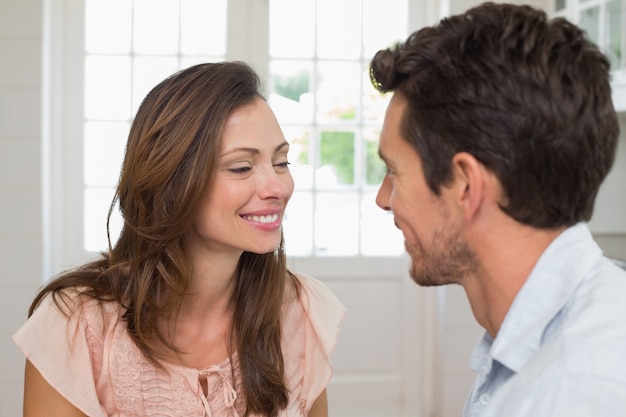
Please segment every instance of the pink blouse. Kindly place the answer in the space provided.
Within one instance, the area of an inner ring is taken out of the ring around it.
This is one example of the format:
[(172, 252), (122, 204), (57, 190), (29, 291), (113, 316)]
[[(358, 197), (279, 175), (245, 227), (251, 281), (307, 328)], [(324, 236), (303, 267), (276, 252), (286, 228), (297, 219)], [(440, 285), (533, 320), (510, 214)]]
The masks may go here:
[[(47, 296), (35, 312), (14, 336), (14, 341), (26, 356), (53, 387), (89, 417), (114, 416), (119, 417), (142, 416), (180, 416), (239, 417), (244, 415), (245, 403), (241, 396), (239, 366), (236, 355), (231, 363), (228, 359), (201, 370), (165, 363), (166, 372), (158, 369), (145, 358), (129, 336), (124, 323), (120, 321), (121, 307), (115, 303), (100, 304), (92, 299), (84, 302), (79, 311), (68, 319), (57, 307), (51, 296)], [(311, 277), (298, 275), (302, 286), (301, 297), (284, 307), (282, 322), (282, 341), (286, 380), (290, 395), (287, 408), (280, 413), (280, 417), (305, 417), (314, 401), (326, 387), (333, 373), (329, 358), (336, 342), (339, 324), (345, 312), (344, 307), (325, 285)]]

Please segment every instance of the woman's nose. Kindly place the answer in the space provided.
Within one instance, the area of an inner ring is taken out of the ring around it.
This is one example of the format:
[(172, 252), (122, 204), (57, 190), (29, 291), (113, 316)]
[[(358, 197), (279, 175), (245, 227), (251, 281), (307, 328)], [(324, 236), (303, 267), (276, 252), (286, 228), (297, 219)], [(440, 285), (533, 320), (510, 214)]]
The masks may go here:
[(264, 172), (261, 176), (258, 186), (258, 193), (261, 199), (271, 198), (282, 199), (290, 197), (293, 191), (294, 185), (293, 177), (289, 171), (283, 172), (277, 172), (273, 169)]

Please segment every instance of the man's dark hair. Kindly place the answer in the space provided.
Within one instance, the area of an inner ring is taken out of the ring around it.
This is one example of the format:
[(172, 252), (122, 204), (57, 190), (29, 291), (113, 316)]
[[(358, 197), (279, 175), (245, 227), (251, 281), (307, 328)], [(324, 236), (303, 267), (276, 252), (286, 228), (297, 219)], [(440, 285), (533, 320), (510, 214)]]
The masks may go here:
[(579, 28), (562, 18), (549, 20), (544, 12), (527, 6), (485, 3), (462, 14), (443, 19), (439, 24), (416, 31), (403, 43), (378, 52), (372, 60), (370, 71), (373, 85), (382, 92), (396, 91), (409, 101), (402, 122), (402, 134), (421, 157), (425, 176), (430, 188), (437, 194), (452, 178), (451, 161), (454, 154), (467, 151), (498, 176), (506, 196), (500, 208), (519, 222), (540, 228), (556, 228), (590, 220), (598, 189), (613, 165), (619, 133), (617, 116), (612, 103), (610, 81), (610, 65), (607, 59)]

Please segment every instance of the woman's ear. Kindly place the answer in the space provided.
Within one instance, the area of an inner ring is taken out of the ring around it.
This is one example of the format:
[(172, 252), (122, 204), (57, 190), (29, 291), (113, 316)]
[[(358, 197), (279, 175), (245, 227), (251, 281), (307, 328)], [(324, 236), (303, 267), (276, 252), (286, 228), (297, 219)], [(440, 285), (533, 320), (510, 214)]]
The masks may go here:
[(452, 160), (453, 182), (453, 188), (455, 191), (455, 198), (465, 220), (470, 220), (476, 216), (485, 200), (489, 185), (488, 183), (490, 174), (483, 164), (478, 161), (474, 156), (466, 152), (460, 152), (455, 154)]

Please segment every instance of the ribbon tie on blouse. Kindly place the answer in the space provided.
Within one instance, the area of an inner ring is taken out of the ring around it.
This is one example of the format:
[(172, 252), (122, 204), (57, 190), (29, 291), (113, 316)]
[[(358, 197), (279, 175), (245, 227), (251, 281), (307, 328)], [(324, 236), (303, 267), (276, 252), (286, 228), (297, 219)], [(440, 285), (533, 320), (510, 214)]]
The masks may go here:
[(222, 382), (224, 401), (225, 406), (232, 409), (233, 413), (233, 417), (239, 417), (239, 416), (234, 406), (237, 398), (237, 393), (231, 384), (227, 374), (225, 373), (223, 369), (216, 365), (211, 365), (200, 372), (198, 379), (199, 390), (204, 394), (201, 396), (201, 400), (207, 413), (208, 417), (212, 417), (212, 415), (208, 401), (200, 382), (202, 377), (206, 378), (207, 384), (207, 393), (208, 391), (208, 378), (211, 374), (215, 374), (219, 376)]

